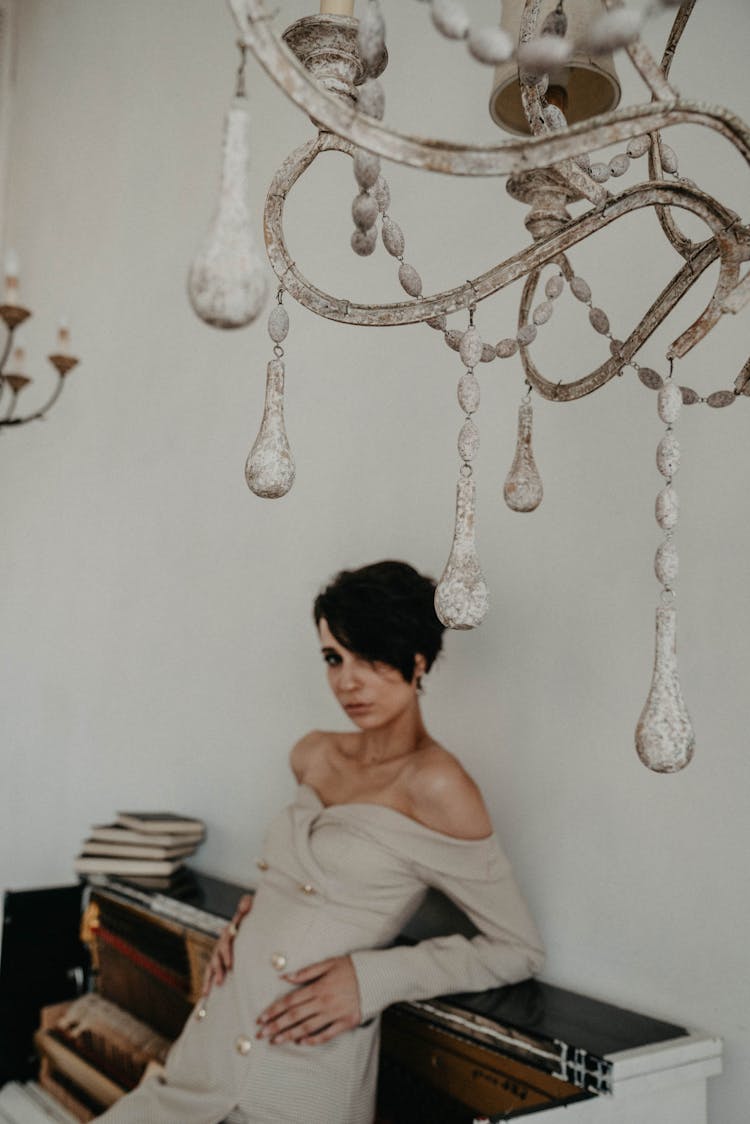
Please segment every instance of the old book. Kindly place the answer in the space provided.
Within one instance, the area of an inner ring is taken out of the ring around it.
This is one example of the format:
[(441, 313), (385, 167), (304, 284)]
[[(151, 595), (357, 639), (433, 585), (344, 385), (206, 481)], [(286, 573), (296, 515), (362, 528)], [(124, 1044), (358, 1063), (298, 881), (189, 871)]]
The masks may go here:
[(194, 854), (197, 844), (192, 842), (182, 843), (175, 843), (169, 846), (147, 845), (101, 841), (90, 838), (84, 841), (82, 852), (82, 856), (92, 856), (96, 855), (137, 859), (158, 859), (163, 860), (188, 856)]
[(166, 832), (178, 834), (194, 834), (198, 831), (204, 832), (205, 828), (203, 821), (169, 812), (118, 812), (116, 821), (126, 827), (146, 833)]
[(93, 840), (132, 844), (143, 844), (151, 846), (170, 846), (179, 843), (193, 842), (197, 844), (203, 840), (205, 833), (202, 828), (198, 828), (193, 832), (148, 832), (131, 829), (119, 824), (92, 825), (89, 838)]
[(79, 855), (74, 862), (74, 869), (76, 873), (83, 874), (95, 873), (129, 875), (170, 875), (180, 867), (181, 858), (163, 860), (116, 857)]

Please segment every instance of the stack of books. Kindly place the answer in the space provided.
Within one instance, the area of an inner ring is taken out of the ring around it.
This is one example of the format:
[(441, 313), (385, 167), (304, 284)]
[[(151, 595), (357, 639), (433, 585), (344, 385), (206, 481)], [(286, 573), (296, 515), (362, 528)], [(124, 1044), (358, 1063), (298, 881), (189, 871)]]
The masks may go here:
[(93, 826), (74, 864), (75, 873), (86, 875), (113, 875), (142, 878), (171, 878), (182, 866), (186, 858), (195, 853), (205, 836), (205, 825), (201, 820), (167, 812), (120, 812), (114, 823)]

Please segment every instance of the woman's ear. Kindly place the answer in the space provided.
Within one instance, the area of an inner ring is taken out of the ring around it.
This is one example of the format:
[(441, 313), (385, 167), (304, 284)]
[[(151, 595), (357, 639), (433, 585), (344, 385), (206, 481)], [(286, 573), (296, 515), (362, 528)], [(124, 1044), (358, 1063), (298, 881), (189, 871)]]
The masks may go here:
[(414, 661), (414, 676), (419, 680), (426, 672), (427, 661), (423, 655), (419, 653), (416, 653)]

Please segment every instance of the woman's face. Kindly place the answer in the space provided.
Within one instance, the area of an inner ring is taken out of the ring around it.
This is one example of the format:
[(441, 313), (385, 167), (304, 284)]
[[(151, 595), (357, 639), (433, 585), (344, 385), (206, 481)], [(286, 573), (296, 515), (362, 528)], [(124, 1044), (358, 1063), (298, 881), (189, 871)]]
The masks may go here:
[(418, 655), (415, 660), (415, 674), (411, 682), (406, 682), (398, 669), (386, 663), (364, 659), (345, 648), (333, 636), (325, 619), (321, 619), (319, 626), (322, 654), (327, 667), (328, 682), (336, 698), (350, 719), (362, 730), (375, 729), (392, 722), (414, 704), (417, 692), (416, 676), (424, 672), (424, 659)]

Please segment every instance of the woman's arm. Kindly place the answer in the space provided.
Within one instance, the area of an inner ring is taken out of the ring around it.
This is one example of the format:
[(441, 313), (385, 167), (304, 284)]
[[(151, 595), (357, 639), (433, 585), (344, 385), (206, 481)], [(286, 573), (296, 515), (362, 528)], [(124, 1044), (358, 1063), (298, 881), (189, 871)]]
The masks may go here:
[(512, 874), (511, 868), (497, 841), (479, 789), (453, 756), (442, 750), (433, 754), (411, 783), (411, 797), (417, 819), (450, 838), (434, 845), (434, 862), (414, 863), (423, 882), (440, 890), (465, 912), (480, 932), (472, 940), (458, 934), (424, 941), (414, 946), (356, 952), (351, 956), (358, 980), (362, 1019), (367, 1020), (393, 1002), (465, 991), (477, 991), (521, 981), (541, 971), (544, 959), (542, 942)]
[(477, 843), (487, 851), (485, 869), (471, 874), (468, 859), (466, 872), (438, 872), (422, 867), (421, 873), (426, 882), (438, 888), (465, 912), (479, 930), (478, 935), (470, 939), (457, 934), (423, 941), (414, 946), (354, 952), (351, 957), (358, 981), (361, 1018), (366, 1021), (394, 1002), (467, 991), (477, 991), (518, 982), (540, 972), (544, 961), (542, 942), (518, 889), (507, 861), (494, 838)]

